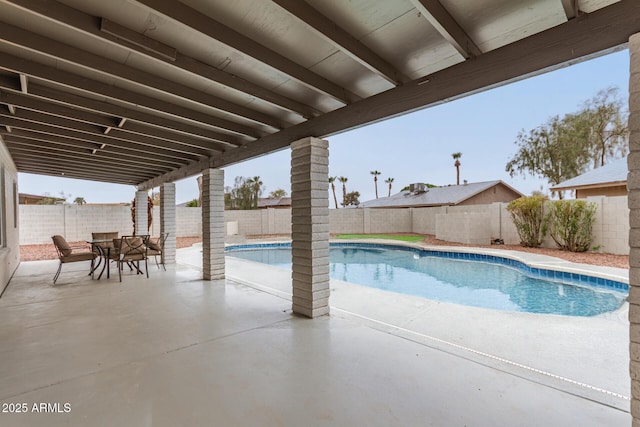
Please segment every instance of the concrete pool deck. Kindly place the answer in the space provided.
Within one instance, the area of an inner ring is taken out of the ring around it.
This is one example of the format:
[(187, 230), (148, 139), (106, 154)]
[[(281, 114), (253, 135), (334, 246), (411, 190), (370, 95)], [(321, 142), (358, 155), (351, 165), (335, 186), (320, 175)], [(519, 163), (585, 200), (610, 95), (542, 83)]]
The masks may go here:
[(199, 280), (200, 247), (178, 249), (178, 264), (164, 272), (150, 265), (150, 279), (126, 274), (122, 284), (116, 279), (93, 281), (80, 269), (63, 270), (60, 286), (50, 287), (56, 261), (23, 262), (0, 302), (0, 403), (70, 402), (71, 412), (56, 414), (0, 414), (0, 425), (264, 425), (448, 425), (601, 426), (629, 425), (628, 325), (625, 306), (614, 313), (590, 318), (509, 313), (454, 305), (380, 291), (332, 280), (331, 315), (312, 320), (291, 315), (289, 271), (227, 257), (227, 280), (210, 282)]

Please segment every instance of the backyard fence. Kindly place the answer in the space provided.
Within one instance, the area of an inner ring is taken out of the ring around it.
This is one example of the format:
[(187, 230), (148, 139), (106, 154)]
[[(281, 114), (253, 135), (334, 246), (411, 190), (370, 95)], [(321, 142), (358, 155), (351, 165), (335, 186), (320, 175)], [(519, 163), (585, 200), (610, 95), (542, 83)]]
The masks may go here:
[[(435, 235), (437, 239), (470, 244), (488, 244), (494, 239), (501, 239), (507, 244), (518, 244), (519, 240), (516, 229), (506, 208), (507, 203), (495, 203), (487, 205), (449, 206), (425, 208), (381, 209), (368, 208), (362, 209), (357, 208), (330, 210), (330, 230), (331, 234), (348, 233), (414, 233)], [(129, 206), (69, 205), (20, 205), (20, 244), (50, 243), (52, 234), (62, 234), (70, 241), (90, 240), (92, 232), (118, 231), (122, 235), (131, 233), (133, 228)], [(602, 252), (617, 254), (628, 254), (629, 213), (626, 196), (618, 197), (591, 197), (586, 200), (597, 205), (597, 217), (594, 226), (594, 245)], [(291, 209), (265, 209), (245, 211), (224, 211), (228, 234), (251, 235), (291, 234)], [(176, 229), (177, 237), (201, 236), (202, 230), (201, 208), (176, 207)], [(159, 208), (154, 207), (151, 235), (159, 235)], [(553, 241), (547, 237), (542, 246), (555, 247)]]

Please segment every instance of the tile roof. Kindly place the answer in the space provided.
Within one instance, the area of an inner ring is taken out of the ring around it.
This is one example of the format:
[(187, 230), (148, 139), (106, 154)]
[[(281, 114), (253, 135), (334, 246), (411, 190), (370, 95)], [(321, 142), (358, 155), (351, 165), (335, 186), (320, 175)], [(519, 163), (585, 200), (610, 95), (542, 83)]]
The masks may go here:
[(602, 185), (618, 183), (622, 184), (626, 183), (628, 171), (627, 161), (626, 157), (612, 161), (605, 165), (587, 172), (578, 176), (565, 181), (551, 188), (551, 190), (558, 190), (571, 189), (586, 186)]

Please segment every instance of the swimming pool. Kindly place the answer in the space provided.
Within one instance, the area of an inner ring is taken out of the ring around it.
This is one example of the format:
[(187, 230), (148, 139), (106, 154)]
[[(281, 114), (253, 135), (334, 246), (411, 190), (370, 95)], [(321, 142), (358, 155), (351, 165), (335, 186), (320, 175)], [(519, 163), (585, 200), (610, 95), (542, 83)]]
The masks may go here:
[[(618, 309), (626, 299), (628, 286), (624, 283), (572, 273), (534, 268), (515, 260), (488, 255), (435, 251), (389, 245), (361, 244), (332, 244), (330, 250), (330, 276), (334, 279), (394, 292), (417, 296), (433, 300), (500, 310), (580, 316), (592, 316)], [(268, 245), (240, 245), (227, 248), (228, 255), (291, 270), (291, 252), (289, 244), (272, 244)]]

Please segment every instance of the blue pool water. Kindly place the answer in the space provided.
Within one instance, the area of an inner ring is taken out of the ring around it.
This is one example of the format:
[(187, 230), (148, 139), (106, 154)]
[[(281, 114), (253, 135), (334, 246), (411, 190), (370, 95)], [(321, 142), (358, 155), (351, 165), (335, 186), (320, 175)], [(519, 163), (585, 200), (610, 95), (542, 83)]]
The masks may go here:
[[(431, 256), (426, 251), (360, 246), (339, 246), (330, 248), (330, 278), (366, 286), (441, 301), (500, 310), (580, 316), (591, 316), (618, 309), (627, 297), (623, 290), (605, 289), (531, 277), (515, 268), (505, 265), (488, 262), (453, 259), (440, 256)], [(292, 265), (290, 247), (228, 248), (227, 255), (289, 269)], [(610, 282), (617, 287), (627, 285)], [(586, 280), (581, 275), (577, 280)]]

